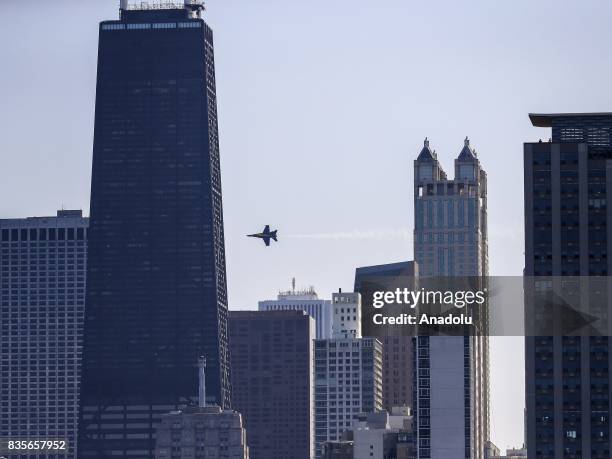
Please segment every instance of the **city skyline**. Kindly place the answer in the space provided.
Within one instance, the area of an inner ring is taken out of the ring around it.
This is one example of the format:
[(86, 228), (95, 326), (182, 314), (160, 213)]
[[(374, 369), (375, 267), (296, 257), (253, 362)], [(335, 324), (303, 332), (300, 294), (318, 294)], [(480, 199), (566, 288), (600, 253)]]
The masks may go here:
[[(410, 195), (412, 153), (428, 135), (439, 148), (445, 167), (466, 134), (496, 161), (485, 161), (493, 185), (489, 191), (491, 274), (522, 274), (522, 195), (520, 158), (522, 141), (546, 135), (529, 126), (528, 111), (606, 111), (612, 104), (611, 97), (599, 91), (611, 74), (609, 64), (595, 57), (603, 52), (609, 32), (600, 26), (610, 7), (599, 2), (601, 15), (575, 4), (560, 12), (550, 2), (487, 6), (483, 3), (442, 7), (414, 6), (415, 12), (396, 2), (380, 7), (344, 2), (334, 5), (313, 4), (309, 9), (272, 2), (255, 6), (236, 1), (209, 7), (210, 22), (214, 26), (223, 57), (218, 61), (221, 103), (221, 133), (241, 133), (222, 138), (226, 219), (228, 244), (229, 300), (231, 308), (256, 307), (256, 303), (286, 286), (293, 275), (315, 285), (326, 299), (339, 287), (350, 288), (354, 267), (412, 259), (410, 231), (412, 227)], [(83, 6), (67, 1), (37, 6), (39, 13), (33, 16), (18, 2), (8, 1), (0, 9), (9, 19), (0, 37), (20, 36), (19, 43), (2, 47), (3, 62), (10, 63), (0, 77), (1, 86), (10, 88), (0, 118), (8, 133), (0, 141), (6, 171), (0, 189), (6, 196), (19, 189), (18, 197), (2, 205), (0, 217), (50, 216), (59, 205), (87, 210), (95, 75), (94, 44), (98, 21), (116, 14), (118, 1)], [(546, 40), (554, 43), (577, 18), (588, 19), (594, 28), (541, 51), (526, 38), (512, 42), (518, 31), (537, 27)], [(385, 75), (375, 89), (367, 88), (368, 111), (382, 115), (369, 126), (348, 113), (356, 108), (354, 88), (379, 75), (373, 68), (384, 68)], [(271, 253), (242, 236), (268, 222), (280, 221), (280, 233), (290, 236)], [(548, 68), (565, 69), (564, 46), (578, 64), (551, 77), (546, 86), (533, 81), (533, 74)], [(334, 130), (314, 118), (325, 97), (333, 99)], [(369, 51), (373, 69), (359, 63), (361, 55), (351, 50), (356, 44), (333, 29), (339, 25)], [(520, 417), (513, 416), (514, 433), (503, 434), (500, 446), (519, 443)], [(390, 26), (365, 40), (358, 32), (388, 19)], [(330, 77), (325, 85), (317, 81), (313, 63), (323, 62)], [(421, 51), (410, 43), (419, 36), (435, 39)], [(20, 177), (36, 174), (40, 186), (24, 186)], [(324, 149), (306, 134), (317, 131), (326, 141)], [(376, 187), (376, 191), (351, 186), (355, 178)], [(320, 267), (321, 256), (339, 260), (334, 267)], [(245, 43), (242, 32), (259, 36), (258, 45)], [(269, 197), (282, 190), (278, 199), (256, 199), (248, 188)], [(315, 82), (304, 97), (290, 90)], [(266, 276), (252, 276), (252, 266), (265, 265)], [(27, 60), (45, 66), (46, 72), (31, 71)], [(52, 53), (40, 47), (39, 33), (44, 33)], [(486, 71), (469, 72), (474, 63), (487, 63)], [(303, 39), (311, 27), (317, 27), (321, 36)], [(404, 87), (419, 88), (432, 81), (422, 96)], [(271, 122), (277, 126), (277, 140), (264, 127)], [(500, 36), (484, 47), (479, 40), (488, 36)], [(520, 88), (513, 101), (500, 95)], [(368, 70), (359, 77), (344, 67)], [(36, 125), (39, 136), (22, 135)], [(306, 177), (296, 187), (296, 169)], [(587, 64), (593, 71), (586, 75), (577, 69)], [(296, 128), (309, 120), (315, 129)], [(265, 115), (260, 122), (253, 117), (261, 109)], [(304, 108), (300, 116), (292, 109), (296, 104)], [(278, 88), (263, 80), (271, 75)], [(356, 81), (343, 89), (342, 84), (353, 77)], [(517, 26), (500, 28), (508, 19)], [(325, 199), (332, 184), (334, 199)], [(406, 52), (409, 66), (399, 64)], [(269, 104), (262, 95), (276, 94)], [(369, 136), (354, 136), (354, 132), (371, 132)], [(367, 220), (359, 210), (370, 208)], [(342, 208), (342, 218), (331, 219)], [(56, 94), (70, 95), (60, 101)], [(74, 14), (79, 20), (64, 20)], [(49, 91), (49, 87), (71, 89)], [(50, 111), (40, 110), (42, 102)], [(378, 161), (368, 161), (374, 153)]]

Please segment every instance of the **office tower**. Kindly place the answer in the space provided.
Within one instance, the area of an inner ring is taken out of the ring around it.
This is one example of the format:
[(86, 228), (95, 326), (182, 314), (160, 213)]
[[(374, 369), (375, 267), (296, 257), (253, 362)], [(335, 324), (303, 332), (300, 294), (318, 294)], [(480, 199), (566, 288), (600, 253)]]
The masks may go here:
[(252, 459), (311, 459), (314, 451), (313, 343), (315, 336), (315, 322), (305, 311), (229, 311), (229, 330), (232, 359), (233, 407), (242, 414), (248, 434), (248, 442)]
[[(393, 407), (412, 406), (412, 390), (413, 386), (412, 363), (412, 340), (410, 336), (388, 335), (379, 338), (383, 346), (383, 408), (391, 413)], [(368, 283), (388, 282), (405, 284), (405, 288), (415, 288), (418, 271), (416, 263), (412, 261), (356, 268), (354, 291), (361, 293), (362, 299), (372, 297)], [(371, 309), (369, 304), (364, 306)]]
[(301, 310), (306, 311), (309, 315), (315, 319), (317, 339), (327, 339), (331, 337), (331, 301), (320, 299), (313, 287), (302, 290), (295, 290), (295, 279), (293, 279), (293, 285), (292, 290), (280, 292), (275, 300), (267, 300), (259, 302), (259, 311), (265, 311), (288, 310)]
[(354, 418), (358, 413), (382, 411), (382, 344), (377, 338), (349, 338), (345, 339), (315, 340), (315, 431), (316, 457), (320, 459), (322, 442), (340, 440), (344, 431), (350, 430)]
[(223, 409), (217, 405), (206, 405), (206, 387), (205, 383), (206, 359), (202, 356), (198, 361), (199, 377), (198, 405), (189, 407), (164, 415), (157, 430), (155, 455), (155, 459), (249, 459), (246, 431), (243, 425), (241, 414), (235, 411)]
[(69, 451), (53, 457), (70, 458), (76, 457), (77, 411), (85, 297), (88, 219), (82, 217), (81, 211), (60, 210), (55, 217), (38, 217), (0, 220), (0, 393), (0, 439), (66, 439), (69, 443)]
[(343, 338), (361, 338), (361, 294), (353, 292), (345, 293), (341, 291), (332, 294), (333, 315), (332, 326), (332, 339)]
[[(322, 458), (322, 446), (324, 442), (340, 440), (344, 431), (350, 430), (353, 419), (360, 413), (378, 412), (382, 410), (382, 344), (377, 338), (361, 338), (359, 326), (353, 319), (354, 329), (347, 328), (346, 316), (334, 313), (334, 319), (339, 322), (332, 324), (332, 330), (338, 330), (340, 336), (356, 336), (349, 338), (342, 337), (315, 341), (315, 432), (316, 458)], [(350, 305), (351, 310), (356, 306), (360, 306), (360, 294), (339, 293), (333, 296), (340, 303), (334, 303), (334, 308), (338, 308), (343, 299)]]
[(208, 359), (207, 384), (210, 401), (226, 409), (231, 404), (227, 339), (227, 300), (212, 29), (199, 17), (203, 6), (198, 0), (186, 0), (185, 6), (172, 3), (130, 5), (123, 1), (119, 19), (100, 23), (92, 177), (87, 306), (86, 310), (79, 438), (83, 458), (128, 455), (133, 458), (152, 458), (155, 429), (162, 414), (190, 403), (198, 393), (191, 374), (195, 357), (205, 354)]
[[(465, 337), (417, 337), (415, 353), (415, 403), (413, 407), (417, 426), (418, 458), (451, 458), (482, 459), (489, 434), (488, 399), (488, 339), (484, 330), (483, 336)], [(452, 180), (448, 178), (427, 139), (414, 164), (414, 201), (415, 216), (414, 249), (420, 277), (469, 276), (488, 276), (487, 231), (487, 180), (476, 153), (467, 138), (462, 149), (455, 161), (455, 176)]]
[[(612, 190), (612, 147), (610, 140), (612, 133), (612, 114), (607, 113), (581, 114), (531, 114), (530, 118), (534, 126), (553, 128), (550, 142), (524, 143), (525, 203), (525, 276), (532, 277), (546, 276), (551, 283), (558, 276), (582, 276), (582, 282), (595, 282), (597, 276), (609, 276), (612, 259), (608, 252), (612, 206), (608, 206), (608, 190)], [(526, 341), (526, 371), (527, 445), (529, 458), (610, 458), (611, 425), (610, 420), (610, 363), (609, 338), (605, 336), (527, 336)], [(607, 289), (583, 289), (591, 312), (603, 303), (604, 311), (596, 312), (596, 316), (607, 317)]]

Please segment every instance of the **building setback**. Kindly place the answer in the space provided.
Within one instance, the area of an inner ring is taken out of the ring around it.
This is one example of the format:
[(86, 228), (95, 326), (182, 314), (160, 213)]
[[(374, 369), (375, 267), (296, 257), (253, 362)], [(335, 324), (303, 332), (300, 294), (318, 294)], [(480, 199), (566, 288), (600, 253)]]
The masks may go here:
[(88, 219), (82, 217), (81, 211), (63, 210), (57, 212), (57, 217), (38, 217), (0, 220), (0, 394), (0, 439), (66, 439), (69, 443), (69, 451), (54, 457), (67, 459), (76, 457), (78, 392), (85, 302)]
[[(415, 402), (413, 408), (415, 413), (418, 455), (419, 459), (463, 458), (470, 459), (482, 459), (489, 435), (488, 340), (485, 329), (483, 336), (449, 337), (417, 337), (415, 349)], [(415, 163), (414, 199), (415, 207), (414, 253), (419, 269), (419, 277), (488, 276), (487, 213), (487, 178), (474, 149), (467, 138), (455, 162), (455, 178), (449, 180), (427, 139)]]
[[(413, 377), (412, 370), (413, 366), (412, 343), (412, 336), (387, 336), (379, 337), (383, 346), (383, 408), (391, 414), (393, 407), (412, 406), (413, 400)], [(367, 281), (374, 282), (378, 279), (405, 279), (408, 283), (407, 288), (414, 288), (417, 279), (418, 271), (416, 263), (412, 261), (357, 268), (355, 274), (355, 291), (360, 293), (363, 299), (373, 297), (367, 290)], [(372, 305), (363, 305), (368, 308)]]
[[(611, 271), (612, 258), (608, 250), (612, 235), (612, 207), (607, 205), (612, 188), (612, 113), (530, 114), (533, 126), (553, 128), (550, 142), (524, 143), (525, 215), (525, 276), (533, 277), (537, 289), (538, 277), (563, 276), (608, 276)], [(531, 336), (526, 338), (526, 374), (527, 446), (529, 458), (572, 458), (597, 459), (610, 457), (610, 440), (612, 433), (610, 419), (610, 401), (611, 393), (609, 369), (612, 357), (607, 336)], [(603, 303), (604, 311), (609, 310), (609, 293), (604, 290), (584, 289), (591, 311)]]
[(313, 343), (315, 336), (315, 322), (305, 311), (229, 311), (229, 329), (232, 360), (233, 408), (242, 414), (248, 434), (248, 442), (252, 459), (311, 459), (314, 451)]
[(198, 0), (186, 0), (185, 6), (164, 2), (152, 9), (146, 2), (137, 6), (121, 1), (120, 19), (100, 23), (93, 156), (87, 304), (85, 322), (79, 437), (81, 457), (127, 456), (145, 459), (153, 457), (154, 433), (162, 414), (194, 402), (198, 387), (191, 375), (195, 359), (200, 355), (208, 356), (207, 386), (210, 402), (225, 408), (230, 406), (229, 362), (227, 344), (227, 300), (213, 42), (212, 31), (200, 16), (204, 5)]

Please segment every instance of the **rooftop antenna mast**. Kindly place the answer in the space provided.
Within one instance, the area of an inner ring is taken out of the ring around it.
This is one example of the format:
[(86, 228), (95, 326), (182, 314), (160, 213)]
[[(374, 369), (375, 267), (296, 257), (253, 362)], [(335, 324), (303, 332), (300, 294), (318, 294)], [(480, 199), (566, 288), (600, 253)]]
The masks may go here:
[(292, 279), (292, 291), (295, 295), (296, 281), (295, 277), (294, 276)]
[(184, 0), (185, 9), (189, 11), (190, 18), (201, 18), (202, 12), (205, 8), (204, 2), (201, 0)]
[(202, 408), (206, 407), (206, 386), (205, 379), (206, 363), (206, 359), (204, 356), (200, 356), (198, 360), (199, 387), (198, 404), (199, 407)]

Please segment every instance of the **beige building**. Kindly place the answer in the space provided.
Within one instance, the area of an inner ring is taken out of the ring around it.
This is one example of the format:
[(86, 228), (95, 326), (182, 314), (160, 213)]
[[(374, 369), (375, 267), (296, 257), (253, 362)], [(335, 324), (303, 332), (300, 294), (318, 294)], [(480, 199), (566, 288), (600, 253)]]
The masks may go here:
[(225, 410), (220, 407), (206, 404), (206, 361), (205, 357), (200, 357), (198, 364), (198, 406), (191, 406), (179, 411), (172, 412), (163, 416), (156, 432), (156, 438), (155, 459), (249, 459), (249, 450), (247, 444), (246, 431), (243, 425), (241, 413), (231, 410)]
[(249, 454), (246, 436), (246, 431), (243, 426), (240, 413), (230, 410), (223, 410), (217, 406), (207, 406), (203, 407), (191, 407), (179, 412), (175, 412), (164, 415), (157, 431), (157, 444), (155, 454), (155, 459), (249, 459)]

